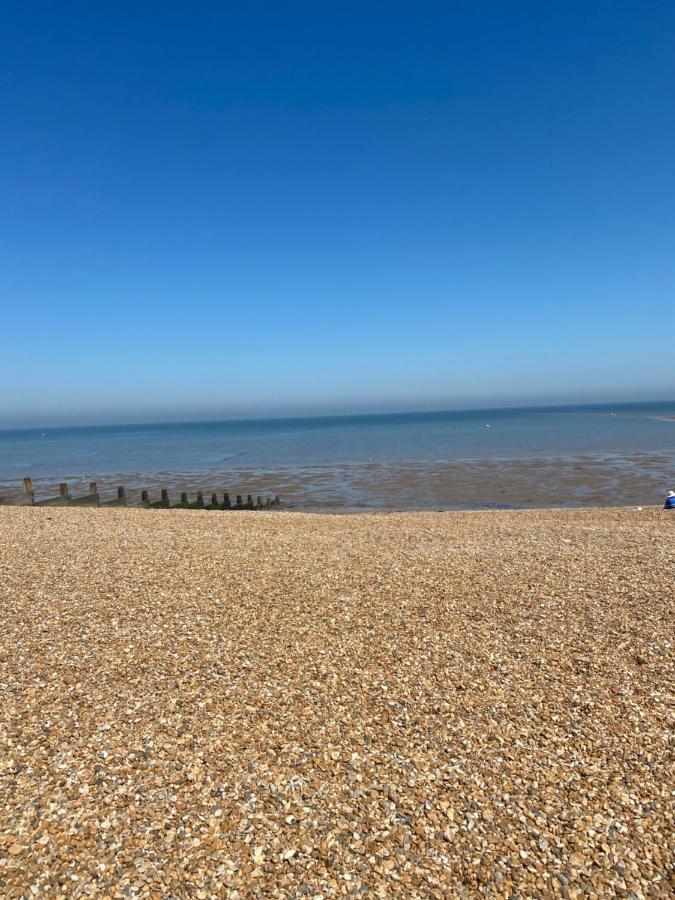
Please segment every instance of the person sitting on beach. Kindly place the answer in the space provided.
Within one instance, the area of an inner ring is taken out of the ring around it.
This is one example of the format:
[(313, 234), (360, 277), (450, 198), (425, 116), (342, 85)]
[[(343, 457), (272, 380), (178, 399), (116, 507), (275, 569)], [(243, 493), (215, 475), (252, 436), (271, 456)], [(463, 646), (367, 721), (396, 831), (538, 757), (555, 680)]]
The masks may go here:
[(669, 491), (664, 504), (664, 509), (675, 509), (675, 491)]

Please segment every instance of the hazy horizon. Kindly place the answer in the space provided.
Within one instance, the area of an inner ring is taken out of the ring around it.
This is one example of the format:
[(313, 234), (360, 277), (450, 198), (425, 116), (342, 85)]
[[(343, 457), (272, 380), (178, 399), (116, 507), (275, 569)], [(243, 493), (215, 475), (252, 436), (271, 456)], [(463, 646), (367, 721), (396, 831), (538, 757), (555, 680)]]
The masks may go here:
[(590, 400), (548, 402), (470, 403), (439, 406), (431, 404), (406, 407), (402, 404), (392, 404), (391, 408), (375, 407), (362, 409), (338, 407), (331, 410), (314, 410), (259, 413), (240, 415), (214, 412), (197, 414), (186, 412), (182, 415), (177, 412), (173, 415), (151, 414), (123, 415), (98, 418), (94, 416), (77, 418), (64, 417), (60, 419), (35, 419), (31, 416), (26, 419), (7, 423), (0, 418), (0, 430), (38, 430), (42, 428), (82, 428), (103, 426), (168, 425), (246, 421), (266, 421), (304, 419), (349, 418), (406, 415), (445, 414), (443, 413), (495, 411), (607, 407), (658, 406), (675, 404), (675, 394), (671, 396), (630, 399), (613, 399), (609, 397)]

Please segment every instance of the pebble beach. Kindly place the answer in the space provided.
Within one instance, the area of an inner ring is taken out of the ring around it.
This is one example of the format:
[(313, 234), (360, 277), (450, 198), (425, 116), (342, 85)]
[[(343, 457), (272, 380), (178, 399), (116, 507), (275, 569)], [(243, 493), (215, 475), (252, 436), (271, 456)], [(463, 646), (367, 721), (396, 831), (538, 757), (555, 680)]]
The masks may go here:
[(675, 826), (673, 734), (675, 515), (656, 508), (324, 515), (163, 510), (6, 507), (0, 518), (0, 897), (208, 898), (384, 897), (663, 898), (672, 896)]

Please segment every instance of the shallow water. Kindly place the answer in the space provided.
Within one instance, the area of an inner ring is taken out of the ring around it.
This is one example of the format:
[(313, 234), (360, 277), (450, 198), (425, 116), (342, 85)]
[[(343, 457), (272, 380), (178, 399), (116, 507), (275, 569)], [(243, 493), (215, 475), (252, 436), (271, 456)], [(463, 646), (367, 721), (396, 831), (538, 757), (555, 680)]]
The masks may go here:
[(134, 491), (143, 487), (252, 493), (279, 493), (287, 503), (303, 508), (352, 509), (549, 506), (657, 503), (675, 480), (675, 403), (456, 412), (393, 415), (16, 430), (0, 431), (0, 493), (15, 489), (23, 477), (30, 475), (38, 492), (51, 493), (60, 481), (69, 481), (75, 494), (79, 485), (95, 479), (104, 492), (125, 483)]

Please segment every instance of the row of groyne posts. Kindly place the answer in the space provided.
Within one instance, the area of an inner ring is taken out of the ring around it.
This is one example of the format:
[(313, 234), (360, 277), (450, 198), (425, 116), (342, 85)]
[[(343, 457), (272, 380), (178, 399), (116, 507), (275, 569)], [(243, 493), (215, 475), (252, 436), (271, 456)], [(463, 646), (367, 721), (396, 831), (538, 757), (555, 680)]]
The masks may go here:
[(22, 490), (14, 494), (0, 496), (0, 505), (65, 506), (92, 506), (97, 507), (134, 506), (142, 508), (164, 508), (220, 510), (263, 510), (281, 506), (280, 496), (268, 497), (257, 496), (255, 500), (251, 494), (247, 494), (244, 502), (243, 495), (237, 494), (233, 503), (228, 492), (223, 492), (223, 497), (220, 501), (217, 491), (212, 493), (210, 502), (205, 501), (204, 494), (201, 490), (196, 491), (196, 500), (190, 501), (187, 492), (180, 492), (180, 503), (171, 503), (168, 490), (163, 488), (159, 500), (150, 500), (149, 490), (142, 490), (139, 503), (128, 502), (126, 486), (118, 486), (116, 498), (104, 500), (100, 497), (96, 482), (90, 482), (88, 493), (77, 497), (72, 496), (67, 483), (59, 484), (59, 496), (36, 500), (31, 478), (24, 478)]

